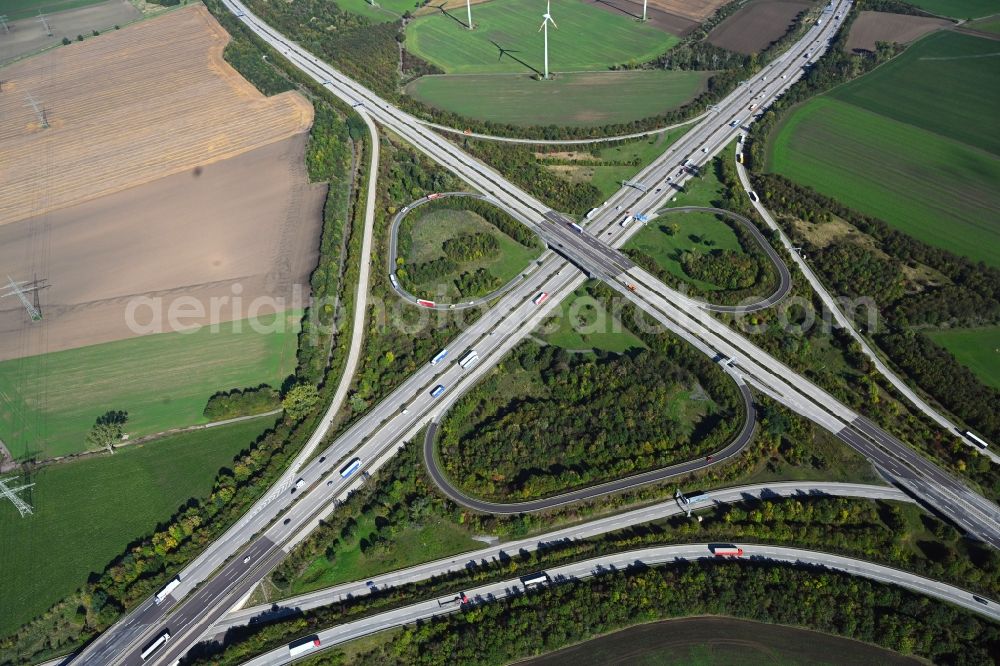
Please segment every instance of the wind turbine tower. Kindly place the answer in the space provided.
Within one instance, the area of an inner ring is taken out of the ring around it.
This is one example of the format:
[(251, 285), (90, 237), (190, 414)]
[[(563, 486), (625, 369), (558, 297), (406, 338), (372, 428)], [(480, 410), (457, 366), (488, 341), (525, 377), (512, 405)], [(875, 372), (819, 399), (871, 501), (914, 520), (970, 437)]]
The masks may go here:
[(467, 7), (468, 25), (468, 29), (471, 30), (473, 29), (473, 26), (471, 14), (471, 0), (467, 0)]
[(546, 12), (543, 16), (543, 21), (539, 30), (544, 33), (544, 73), (543, 78), (547, 80), (549, 78), (548, 55), (548, 42), (547, 27), (550, 22), (555, 29), (557, 26), (551, 16), (550, 0), (547, 0), (547, 7)]
[(644, 0), (643, 5), (643, 11), (642, 20), (643, 22), (647, 21), (647, 4), (648, 0)]

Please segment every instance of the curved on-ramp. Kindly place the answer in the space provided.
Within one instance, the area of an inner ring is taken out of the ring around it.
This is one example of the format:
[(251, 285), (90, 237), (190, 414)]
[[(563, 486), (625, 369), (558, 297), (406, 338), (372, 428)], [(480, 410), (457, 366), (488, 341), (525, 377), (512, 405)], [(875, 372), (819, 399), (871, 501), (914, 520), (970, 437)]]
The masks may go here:
[(743, 401), (745, 412), (743, 425), (736, 437), (724, 448), (703, 459), (685, 462), (541, 499), (509, 503), (492, 502), (470, 497), (453, 486), (438, 465), (435, 453), (434, 441), (439, 420), (447, 410), (443, 409), (427, 429), (424, 441), (423, 456), (428, 473), (443, 493), (458, 504), (483, 513), (502, 514), (512, 514), (536, 512), (591, 499), (688, 474), (724, 462), (740, 453), (752, 439), (756, 422), (756, 412), (751, 394), (746, 384), (734, 374), (735, 379)]
[(728, 217), (738, 222), (749, 232), (760, 248), (770, 260), (778, 272), (779, 282), (773, 293), (761, 300), (746, 304), (733, 306), (714, 304), (696, 299), (692, 299), (702, 303), (701, 307), (712, 312), (727, 313), (749, 313), (759, 311), (776, 305), (788, 295), (792, 287), (790, 271), (782, 258), (772, 246), (753, 222), (743, 215), (724, 209), (713, 207), (685, 206), (681, 207), (662, 209), (653, 219), (675, 213), (706, 212)]
[[(393, 219), (390, 226), (390, 239), (388, 257), (388, 266), (391, 288), (405, 301), (418, 306), (438, 310), (467, 309), (486, 304), (510, 291), (525, 279), (526, 273), (522, 271), (503, 286), (481, 297), (458, 303), (437, 303), (418, 298), (403, 287), (396, 276), (395, 269), (398, 257), (398, 230), (403, 219), (416, 208), (439, 198), (450, 197), (462, 197), (479, 199), (492, 205), (507, 214), (512, 215), (502, 204), (491, 197), (480, 193), (460, 192), (439, 193), (435, 198), (424, 197), (409, 204), (400, 210)], [(535, 231), (529, 225), (528, 230)]]

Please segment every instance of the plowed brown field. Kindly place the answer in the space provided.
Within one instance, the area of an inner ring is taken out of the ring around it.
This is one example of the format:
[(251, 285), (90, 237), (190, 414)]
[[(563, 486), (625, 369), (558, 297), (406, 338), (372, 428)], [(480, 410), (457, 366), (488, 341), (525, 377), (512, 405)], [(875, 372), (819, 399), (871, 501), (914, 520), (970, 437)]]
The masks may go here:
[[(0, 70), (4, 90), (0, 96), (0, 225), (60, 209), (233, 156), (281, 140), (310, 127), (313, 108), (301, 95), (289, 92), (266, 99), (222, 59), (222, 50), (230, 37), (202, 6), (192, 6), (20, 62)], [(26, 99), (29, 94), (44, 105), (49, 127), (43, 129)]]
[(952, 25), (951, 21), (943, 19), (867, 11), (861, 11), (851, 27), (845, 47), (846, 51), (864, 50), (875, 51), (877, 41), (895, 42), (907, 44), (923, 36), (929, 32)]

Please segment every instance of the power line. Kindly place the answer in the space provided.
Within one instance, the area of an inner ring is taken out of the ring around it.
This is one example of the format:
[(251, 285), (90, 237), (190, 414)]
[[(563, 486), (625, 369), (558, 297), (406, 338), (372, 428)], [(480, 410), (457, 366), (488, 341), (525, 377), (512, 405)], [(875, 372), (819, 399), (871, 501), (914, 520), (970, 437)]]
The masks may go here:
[(24, 106), (31, 106), (37, 115), (42, 128), (48, 128), (49, 126), (44, 107), (32, 97), (29, 93), (26, 97), (29, 103)]
[(37, 20), (41, 22), (49, 37), (53, 36), (53, 34), (45, 16), (45, 15), (40, 12), (39, 13)]
[(19, 497), (16, 493), (36, 485), (33, 483), (15, 487), (11, 487), (6, 484), (14, 480), (18, 477), (10, 477), (6, 479), (0, 479), (0, 494), (10, 500), (18, 510), (22, 518), (29, 514), (33, 514), (32, 506)]

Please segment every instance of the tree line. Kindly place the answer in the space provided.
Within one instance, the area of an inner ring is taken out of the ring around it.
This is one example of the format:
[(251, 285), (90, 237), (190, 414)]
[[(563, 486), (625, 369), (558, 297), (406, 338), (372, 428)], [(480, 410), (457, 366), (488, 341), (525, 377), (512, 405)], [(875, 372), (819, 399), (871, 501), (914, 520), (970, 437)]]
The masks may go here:
[(256, 387), (218, 392), (210, 397), (203, 412), (204, 416), (211, 421), (220, 421), (243, 416), (266, 413), (281, 406), (280, 393), (268, 385), (263, 384)]
[[(1000, 439), (1000, 392), (984, 383), (920, 330), (921, 326), (971, 326), (1000, 323), (1000, 270), (925, 244), (875, 218), (861, 214), (776, 174), (755, 176), (757, 191), (768, 206), (779, 214), (779, 220), (809, 255), (814, 266), (836, 293), (853, 297), (871, 296), (881, 315), (881, 329), (872, 332), (876, 343), (887, 353), (890, 359), (947, 408), (992, 440)], [(795, 230), (787, 220), (796, 217), (822, 223), (836, 216), (876, 240), (878, 251), (849, 239), (841, 239), (819, 248)], [(943, 275), (947, 282), (913, 287), (905, 277), (904, 267), (926, 266)]]

